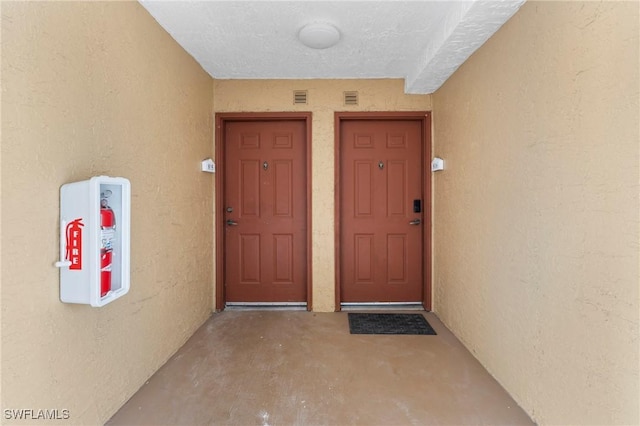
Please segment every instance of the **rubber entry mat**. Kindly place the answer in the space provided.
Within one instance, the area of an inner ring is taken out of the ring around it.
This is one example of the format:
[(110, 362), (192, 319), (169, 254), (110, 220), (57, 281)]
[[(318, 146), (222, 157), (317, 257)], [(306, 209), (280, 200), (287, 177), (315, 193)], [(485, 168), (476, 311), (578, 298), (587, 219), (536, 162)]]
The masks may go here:
[(376, 313), (348, 313), (350, 334), (374, 334), (397, 335), (435, 335), (437, 334), (422, 314), (398, 314)]

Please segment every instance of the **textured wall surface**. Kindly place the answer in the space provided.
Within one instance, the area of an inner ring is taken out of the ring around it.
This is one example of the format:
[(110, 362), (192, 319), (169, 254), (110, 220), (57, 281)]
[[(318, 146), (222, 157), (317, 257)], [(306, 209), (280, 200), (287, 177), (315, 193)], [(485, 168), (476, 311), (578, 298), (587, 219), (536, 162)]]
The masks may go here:
[[(312, 111), (312, 122), (312, 253), (313, 311), (329, 312), (335, 310), (335, 267), (334, 170), (334, 111), (426, 111), (431, 109), (431, 95), (404, 95), (402, 80), (215, 80), (214, 85), (215, 94), (214, 105), (214, 112), (255, 112)], [(343, 105), (343, 91), (359, 91), (359, 106), (347, 106)], [(293, 90), (308, 90), (308, 105), (293, 105)]]
[[(137, 2), (2, 2), (2, 409), (68, 409), (73, 424), (102, 424), (169, 358), (210, 314), (212, 282), (212, 176), (199, 171), (199, 161), (212, 154), (212, 79), (157, 24)], [(59, 256), (59, 189), (62, 184), (103, 174), (130, 178), (132, 191), (131, 290), (127, 295), (102, 308), (60, 303), (58, 271), (52, 264)]]
[(438, 315), (539, 424), (639, 424), (638, 362), (640, 165), (639, 106), (639, 4), (635, 2), (529, 2), (434, 94), (434, 154), (445, 158), (445, 170), (434, 175), (434, 306)]

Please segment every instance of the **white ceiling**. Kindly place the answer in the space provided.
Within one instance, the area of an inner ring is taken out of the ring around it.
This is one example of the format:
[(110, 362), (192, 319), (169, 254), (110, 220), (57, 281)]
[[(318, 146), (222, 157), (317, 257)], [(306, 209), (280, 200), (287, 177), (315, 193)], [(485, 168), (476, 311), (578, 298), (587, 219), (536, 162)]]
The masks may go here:
[[(270, 1), (264, 0), (248, 1), (138, 0), (183, 48), (193, 56), (212, 77), (219, 79), (331, 79), (404, 78), (406, 92), (416, 94), (433, 93), (478, 48), (516, 12), (525, 0), (419, 1), (388, 0), (384, 1)], [(318, 50), (304, 46), (296, 36), (305, 24), (325, 21), (341, 31), (341, 40), (334, 47)]]

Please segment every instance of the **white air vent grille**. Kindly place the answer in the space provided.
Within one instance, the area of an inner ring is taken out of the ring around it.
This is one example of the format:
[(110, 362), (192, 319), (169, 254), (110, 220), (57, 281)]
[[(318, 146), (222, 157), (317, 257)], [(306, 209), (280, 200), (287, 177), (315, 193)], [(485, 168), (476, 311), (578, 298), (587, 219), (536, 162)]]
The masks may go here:
[(346, 91), (348, 92), (344, 92), (344, 105), (358, 105), (358, 92), (356, 91)]
[(306, 90), (298, 90), (293, 92), (293, 103), (296, 104), (307, 104), (307, 100), (308, 94)]

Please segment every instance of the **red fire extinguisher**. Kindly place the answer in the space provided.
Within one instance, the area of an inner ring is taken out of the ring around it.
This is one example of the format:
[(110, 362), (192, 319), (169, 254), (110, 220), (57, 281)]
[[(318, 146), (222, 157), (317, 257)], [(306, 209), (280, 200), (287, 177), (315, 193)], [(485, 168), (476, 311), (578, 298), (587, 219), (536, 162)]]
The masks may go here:
[(113, 251), (115, 236), (115, 214), (108, 204), (107, 198), (110, 194), (103, 193), (101, 199), (100, 219), (101, 225), (101, 274), (100, 279), (101, 297), (104, 297), (111, 290), (112, 282), (112, 269)]

